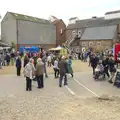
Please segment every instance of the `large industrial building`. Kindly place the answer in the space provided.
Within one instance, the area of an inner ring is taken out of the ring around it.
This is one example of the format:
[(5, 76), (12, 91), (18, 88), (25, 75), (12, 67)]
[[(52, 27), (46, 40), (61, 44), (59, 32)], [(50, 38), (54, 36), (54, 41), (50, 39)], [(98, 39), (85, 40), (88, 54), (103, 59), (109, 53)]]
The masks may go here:
[(57, 46), (56, 45), (56, 26), (51, 22), (47, 20), (38, 18), (36, 17), (29, 16), (15, 13), (9, 12), (8, 11), (2, 20), (1, 23), (1, 37), (2, 41), (3, 41), (11, 45), (12, 42), (15, 42), (16, 44), (16, 48), (18, 48), (20, 46), (26, 45), (31, 46), (35, 45), (37, 46), (41, 46), (46, 49)]
[(97, 17), (95, 16), (89, 19), (78, 20), (78, 18), (71, 18), (66, 30), (66, 40), (70, 42), (71, 49), (76, 52), (80, 52), (83, 50), (81, 49), (86, 49), (91, 48), (95, 50), (95, 51), (99, 51), (103, 50), (110, 49), (112, 48), (114, 43), (119, 42), (120, 38), (120, 11), (111, 11), (113, 12), (108, 12), (102, 17)]

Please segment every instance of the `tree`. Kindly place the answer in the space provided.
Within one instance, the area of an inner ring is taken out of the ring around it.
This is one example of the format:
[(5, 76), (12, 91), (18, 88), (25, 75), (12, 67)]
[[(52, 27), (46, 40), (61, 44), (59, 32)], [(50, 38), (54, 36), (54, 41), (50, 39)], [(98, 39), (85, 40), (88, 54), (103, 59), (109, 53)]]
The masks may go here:
[(16, 42), (14, 41), (11, 42), (11, 47), (15, 49), (16, 47)]

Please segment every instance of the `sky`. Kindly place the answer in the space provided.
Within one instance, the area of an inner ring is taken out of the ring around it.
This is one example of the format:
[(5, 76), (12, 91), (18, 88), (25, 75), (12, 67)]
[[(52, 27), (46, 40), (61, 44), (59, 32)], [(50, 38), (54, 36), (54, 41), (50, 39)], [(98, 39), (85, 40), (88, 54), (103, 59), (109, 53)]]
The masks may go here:
[(63, 20), (67, 25), (69, 18), (74, 17), (78, 17), (79, 19), (83, 19), (90, 18), (93, 16), (104, 16), (105, 13), (109, 11), (116, 10), (120, 10), (120, 0), (84, 0), (0, 0), (0, 13), (2, 17), (2, 19), (7, 11), (12, 12), (28, 15), (41, 18), (48, 19), (50, 15), (52, 15), (60, 19), (64, 19)]

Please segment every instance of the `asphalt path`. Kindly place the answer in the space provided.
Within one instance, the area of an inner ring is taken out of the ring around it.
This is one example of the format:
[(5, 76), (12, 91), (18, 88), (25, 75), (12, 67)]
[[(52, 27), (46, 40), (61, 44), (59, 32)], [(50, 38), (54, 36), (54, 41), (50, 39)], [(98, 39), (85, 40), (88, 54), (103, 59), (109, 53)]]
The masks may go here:
[[(58, 83), (58, 79), (55, 79), (53, 75), (49, 75), (49, 77), (44, 80), (45, 88), (40, 90), (37, 89), (37, 83), (35, 82), (32, 83), (32, 93), (34, 93), (37, 95), (39, 95), (44, 96), (49, 94), (52, 95), (56, 95), (64, 93), (67, 95), (71, 95), (81, 97), (98, 97), (103, 95), (114, 96), (120, 96), (120, 89), (119, 89), (115, 87), (111, 84), (109, 84), (107, 80), (105, 81), (95, 81), (92, 76), (92, 73), (90, 72), (81, 72), (79, 73), (75, 73), (74, 78), (71, 78), (68, 74), (68, 85), (66, 86), (65, 87), (64, 84), (62, 88), (59, 88)], [(19, 77), (18, 77), (15, 75), (3, 75), (5, 76), (0, 76), (0, 97), (12, 94), (26, 94), (25, 87), (25, 79), (23, 76)]]
[(114, 96), (120, 96), (120, 89), (117, 88), (112, 85), (114, 84), (109, 84), (107, 79), (104, 81), (96, 81), (93, 79), (92, 72), (83, 72), (79, 73), (76, 73), (74, 78), (73, 79), (71, 78), (67, 80), (69, 80), (69, 84), (68, 87), (78, 96), (90, 97), (91, 95), (91, 97), (94, 96), (99, 97), (103, 95)]

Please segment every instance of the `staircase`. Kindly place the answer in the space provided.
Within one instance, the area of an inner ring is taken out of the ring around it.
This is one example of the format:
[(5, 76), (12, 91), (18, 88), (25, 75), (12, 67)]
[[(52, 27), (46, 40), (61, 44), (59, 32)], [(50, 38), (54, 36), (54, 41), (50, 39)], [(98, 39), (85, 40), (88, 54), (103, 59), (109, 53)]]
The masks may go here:
[(72, 49), (71, 44), (76, 38), (76, 37), (80, 39), (83, 33), (83, 32), (80, 34), (75, 34), (75, 35), (70, 37), (70, 39), (68, 39), (65, 43), (64, 48), (65, 46), (65, 50), (66, 48), (70, 56), (71, 55), (74, 59), (76, 55), (74, 52), (72, 55)]
[(66, 41), (64, 46), (65, 48), (65, 50), (66, 48), (68, 52), (71, 56), (72, 54), (72, 47), (69, 45), (75, 40), (75, 36), (73, 37), (71, 36), (69, 40)]

